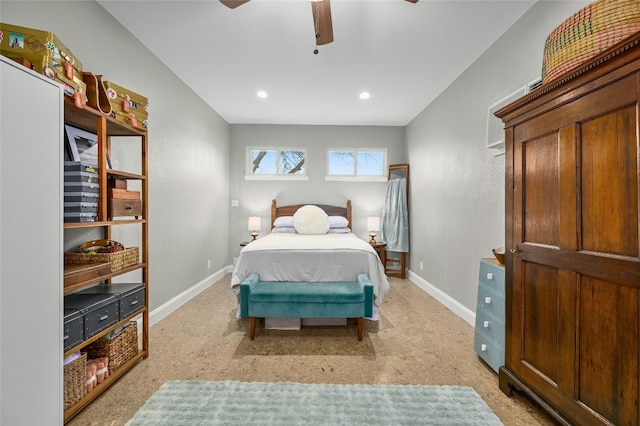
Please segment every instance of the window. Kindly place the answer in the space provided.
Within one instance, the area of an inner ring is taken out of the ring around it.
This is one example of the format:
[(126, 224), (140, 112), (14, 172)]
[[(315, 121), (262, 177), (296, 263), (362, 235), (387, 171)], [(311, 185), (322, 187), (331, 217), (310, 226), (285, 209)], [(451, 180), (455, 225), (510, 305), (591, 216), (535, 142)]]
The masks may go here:
[(386, 149), (354, 149), (352, 150), (330, 150), (328, 153), (328, 173), (327, 180), (371, 180), (376, 181), (381, 179), (385, 181), (386, 163)]
[(306, 169), (305, 165), (306, 157), (306, 151), (302, 149), (272, 149), (250, 148), (248, 153), (247, 178), (253, 177), (278, 178), (306, 178)]

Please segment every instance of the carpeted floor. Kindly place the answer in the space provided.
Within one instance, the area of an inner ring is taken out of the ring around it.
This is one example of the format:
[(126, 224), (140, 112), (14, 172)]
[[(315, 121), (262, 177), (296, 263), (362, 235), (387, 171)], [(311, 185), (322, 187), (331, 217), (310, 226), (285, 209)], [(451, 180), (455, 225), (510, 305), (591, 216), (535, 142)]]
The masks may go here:
[(212, 426), (216, 425), (235, 426), (255, 425), (270, 426), (342, 425), (357, 426), (422, 425), (451, 426), (502, 426), (501, 422), (472, 388), (457, 386), (381, 385), (347, 385), (247, 382), (221, 381), (216, 382), (200, 381), (169, 381), (161, 386), (127, 424), (127, 426)]
[(150, 357), (141, 362), (68, 423), (72, 426), (123, 426), (165, 381), (185, 380), (351, 384), (443, 385), (472, 387), (506, 426), (530, 426), (555, 424), (539, 407), (522, 395), (507, 397), (498, 389), (498, 376), (481, 361), (473, 349), (473, 328), (410, 281), (390, 278), (391, 287), (380, 312), (380, 321), (376, 323), (365, 321), (363, 342), (358, 342), (354, 325), (331, 327), (306, 327), (299, 331), (264, 330), (262, 325), (258, 325), (254, 342), (248, 339), (249, 319), (236, 320), (235, 299), (229, 288), (230, 274), (229, 274), (150, 329)]

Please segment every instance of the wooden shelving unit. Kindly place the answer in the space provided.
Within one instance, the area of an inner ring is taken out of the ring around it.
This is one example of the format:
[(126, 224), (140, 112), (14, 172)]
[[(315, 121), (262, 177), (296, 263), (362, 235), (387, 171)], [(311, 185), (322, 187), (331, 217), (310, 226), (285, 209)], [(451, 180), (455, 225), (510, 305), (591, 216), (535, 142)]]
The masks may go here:
[[(107, 273), (77, 281), (70, 285), (64, 284), (64, 294), (72, 293), (104, 281), (110, 283), (110, 278), (141, 269), (142, 280), (145, 284), (145, 307), (133, 314), (123, 318), (117, 323), (65, 352), (65, 356), (82, 349), (132, 320), (141, 319), (142, 331), (138, 341), (141, 346), (135, 356), (114, 371), (106, 379), (83, 398), (65, 410), (64, 415), (65, 424), (141, 360), (147, 358), (149, 353), (149, 314), (148, 307), (149, 297), (148, 240), (148, 188), (147, 133), (117, 121), (113, 118), (105, 115), (90, 107), (79, 108), (65, 98), (64, 109), (64, 122), (97, 134), (98, 144), (98, 172), (100, 185), (98, 203), (98, 220), (94, 222), (64, 223), (64, 229), (91, 229), (100, 228), (104, 239), (111, 239), (111, 231), (113, 226), (139, 226), (141, 234), (140, 263), (127, 267), (116, 272)], [(128, 218), (111, 220), (108, 216), (107, 183), (108, 178), (117, 178), (141, 181), (142, 216), (137, 219)], [(107, 168), (107, 158), (111, 151), (111, 136), (122, 136), (133, 137), (131, 144), (139, 140), (141, 153), (141, 173), (135, 173)], [(76, 271), (81, 267), (74, 265)]]

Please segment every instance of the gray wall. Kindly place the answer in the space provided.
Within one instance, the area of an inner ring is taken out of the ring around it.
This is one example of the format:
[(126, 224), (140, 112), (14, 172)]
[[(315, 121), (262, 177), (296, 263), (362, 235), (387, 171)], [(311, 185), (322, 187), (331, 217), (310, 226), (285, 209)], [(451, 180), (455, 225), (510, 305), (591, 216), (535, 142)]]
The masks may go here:
[[(154, 309), (228, 265), (229, 193), (228, 189), (229, 125), (194, 93), (95, 1), (35, 1), (2, 1), (0, 6), (1, 22), (51, 31), (83, 62), (84, 70), (103, 75), (105, 79), (144, 95), (150, 100), (149, 158), (149, 183), (150, 309)], [(67, 231), (65, 237), (70, 242), (91, 239), (91, 232), (84, 235)], [(122, 227), (114, 233), (115, 240), (128, 231)], [(211, 268), (207, 267), (207, 260), (211, 260)]]
[[(371, 127), (228, 125), (101, 7), (93, 1), (38, 2), (2, 0), (0, 12), (2, 22), (50, 30), (57, 34), (82, 61), (86, 69), (146, 96), (151, 100), (149, 142), (151, 310), (156, 308), (230, 263), (249, 234), (246, 228), (247, 217), (254, 214), (263, 217), (263, 235), (267, 230), (270, 200), (275, 197), (280, 204), (315, 202), (341, 204), (350, 198), (354, 204), (354, 233), (366, 238), (364, 218), (372, 213), (380, 214), (386, 187), (385, 183), (324, 182), (325, 162), (309, 161), (309, 181), (244, 181), (244, 159), (247, 145), (299, 146), (308, 148), (312, 157), (324, 159), (327, 146), (388, 146), (390, 163), (408, 161), (411, 166), (410, 198), (411, 232), (410, 268), (415, 280), (431, 284), (474, 312), (479, 258), (491, 256), (491, 248), (504, 246), (504, 157), (495, 157), (485, 147), (487, 106), (540, 75), (543, 41), (558, 24), (585, 5), (587, 1), (540, 1), (437, 99), (405, 128)], [(230, 199), (239, 199), (239, 208), (230, 208)], [(424, 262), (424, 271), (419, 270), (419, 262)]]
[[(540, 76), (544, 42), (551, 31), (564, 20), (589, 3), (584, 1), (539, 1), (431, 104), (406, 127), (406, 139), (411, 172), (410, 200), (411, 236), (410, 268), (416, 279), (432, 285), (475, 313), (479, 260), (483, 257), (493, 257), (490, 249), (505, 246), (504, 215), (504, 156), (495, 157), (485, 146), (486, 119), (488, 107), (521, 86)], [(418, 264), (422, 261), (425, 269), (419, 270)]]
[[(313, 203), (329, 204), (343, 206), (350, 199), (353, 205), (353, 232), (362, 238), (368, 239), (366, 228), (366, 217), (372, 214), (381, 215), (386, 191), (386, 182), (345, 182), (325, 181), (327, 166), (327, 149), (332, 148), (387, 148), (388, 164), (405, 162), (404, 127), (368, 126), (324, 126), (246, 125), (231, 125), (230, 190), (230, 198), (239, 201), (239, 206), (231, 208), (229, 248), (232, 256), (236, 256), (240, 249), (239, 243), (250, 238), (247, 228), (247, 218), (254, 215), (262, 217), (262, 236), (270, 230), (270, 207), (272, 199), (276, 199), (279, 205)], [(305, 148), (307, 152), (307, 173), (310, 180), (302, 181), (263, 181), (245, 180), (245, 160), (248, 147), (286, 147)]]

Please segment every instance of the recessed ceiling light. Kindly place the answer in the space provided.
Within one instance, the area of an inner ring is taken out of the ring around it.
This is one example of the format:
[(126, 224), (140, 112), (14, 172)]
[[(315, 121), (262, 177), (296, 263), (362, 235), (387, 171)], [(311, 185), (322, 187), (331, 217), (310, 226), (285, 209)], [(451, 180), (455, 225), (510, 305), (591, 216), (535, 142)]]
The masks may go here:
[(265, 91), (261, 90), (256, 93), (256, 95), (260, 98), (267, 98), (268, 96), (268, 95)]
[(361, 94), (360, 92), (359, 98), (363, 100), (365, 100), (370, 98), (370, 93), (366, 92), (362, 92)]

